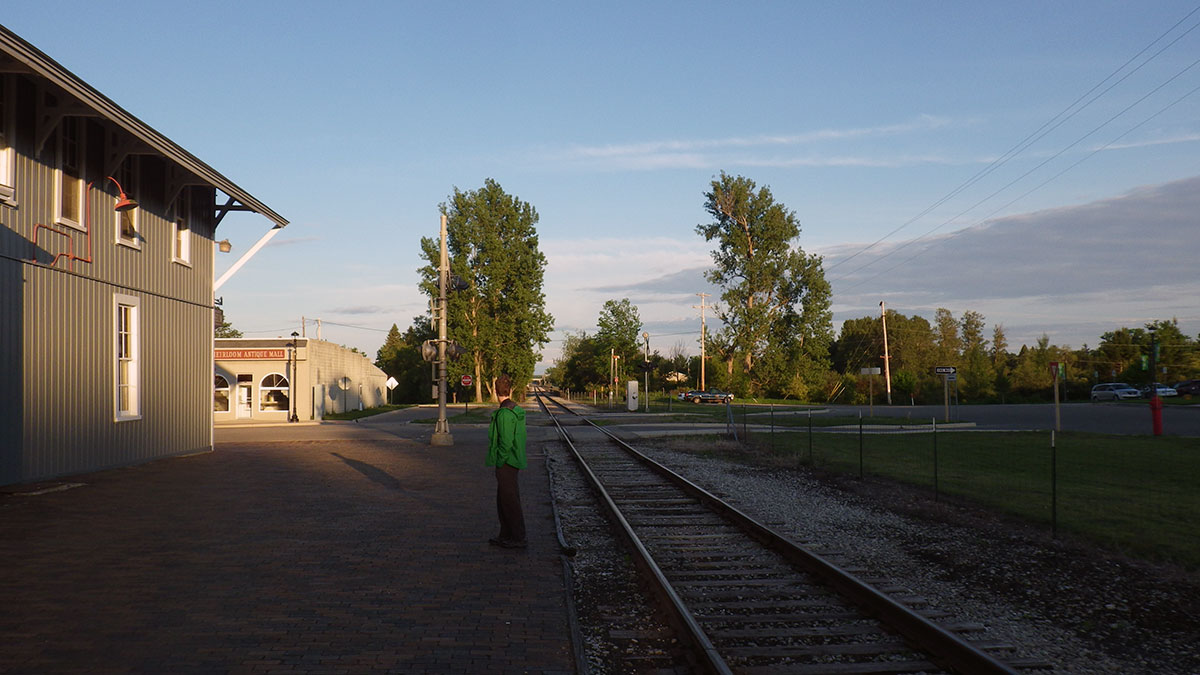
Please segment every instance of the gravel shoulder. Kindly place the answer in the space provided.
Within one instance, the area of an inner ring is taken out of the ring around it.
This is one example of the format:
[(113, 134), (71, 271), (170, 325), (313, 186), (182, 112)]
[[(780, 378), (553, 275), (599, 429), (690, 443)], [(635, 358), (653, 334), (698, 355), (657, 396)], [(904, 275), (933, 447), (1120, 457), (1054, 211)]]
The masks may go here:
[[(1129, 559), (1077, 541), (1051, 538), (1048, 532), (968, 506), (934, 502), (921, 492), (885, 482), (761, 465), (737, 445), (718, 441), (698, 453), (687, 451), (681, 439), (639, 439), (636, 446), (684, 476), (797, 541), (821, 542), (838, 550), (838, 558), (872, 576), (901, 581), (910, 592), (927, 598), (931, 608), (946, 611), (956, 621), (977, 622), (987, 627), (981, 638), (1015, 645), (1014, 655), (1048, 662), (1054, 673), (1200, 673), (1200, 575), (1169, 566)], [(583, 500), (569, 477), (556, 486), (556, 499), (574, 504), (562, 516), (569, 534), (582, 538), (577, 587), (585, 633), (611, 657), (620, 650), (605, 635), (625, 635), (621, 625), (640, 626), (646, 636), (656, 632), (646, 617), (622, 618), (621, 601), (603, 592), (604, 585), (632, 572), (621, 568), (622, 551), (599, 534), (587, 532), (599, 523), (582, 524)], [(628, 659), (593, 658), (594, 672), (637, 672)], [(558, 474), (570, 474), (567, 454), (558, 452)], [(604, 571), (600, 584), (586, 578), (590, 570)], [(605, 612), (586, 611), (587, 604), (603, 603)], [(599, 544), (606, 550), (588, 550), (587, 542)]]

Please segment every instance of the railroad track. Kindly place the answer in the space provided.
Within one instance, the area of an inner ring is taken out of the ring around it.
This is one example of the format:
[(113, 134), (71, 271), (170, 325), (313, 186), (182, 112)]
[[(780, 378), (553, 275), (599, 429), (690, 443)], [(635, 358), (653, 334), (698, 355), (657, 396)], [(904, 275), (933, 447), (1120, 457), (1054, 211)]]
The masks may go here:
[(604, 504), (685, 648), (693, 669), (714, 673), (1014, 673), (1016, 667), (1041, 665), (1011, 660), (1006, 664), (983, 650), (1002, 650), (1006, 645), (973, 644), (885, 593), (901, 589), (877, 589), (823, 557), (786, 539), (646, 456), (551, 397), (538, 394), (539, 405), (551, 417), (569, 449)]

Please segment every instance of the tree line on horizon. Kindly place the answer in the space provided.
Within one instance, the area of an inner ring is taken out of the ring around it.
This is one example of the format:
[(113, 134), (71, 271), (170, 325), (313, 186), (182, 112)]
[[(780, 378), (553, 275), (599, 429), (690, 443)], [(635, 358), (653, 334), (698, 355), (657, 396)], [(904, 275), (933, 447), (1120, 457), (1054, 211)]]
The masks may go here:
[[(878, 400), (884, 385), (870, 382), (860, 369), (883, 366), (883, 332), (879, 316), (846, 320), (834, 335), (830, 291), (819, 256), (805, 253), (798, 242), (801, 229), (797, 216), (751, 179), (720, 173), (704, 193), (704, 208), (712, 220), (694, 229), (715, 247), (706, 278), (721, 289), (720, 301), (712, 307), (719, 324), (704, 340), (706, 385), (746, 397), (818, 402), (863, 403), (873, 388)], [(934, 366), (956, 367), (960, 402), (1044, 400), (1052, 395), (1051, 363), (1061, 364), (1067, 397), (1084, 399), (1095, 382), (1122, 381), (1140, 385), (1153, 379), (1141, 368), (1155, 330), (1160, 370), (1156, 381), (1168, 383), (1200, 376), (1200, 339), (1182, 334), (1175, 319), (1103, 333), (1098, 348), (1053, 346), (1046, 336), (1011, 353), (1002, 325), (994, 325), (988, 335), (984, 316), (969, 309), (956, 318), (949, 309), (938, 308), (932, 323), (924, 317), (887, 311), (887, 333), (893, 403), (940, 403), (943, 383)], [(465, 374), (473, 375), (473, 391), (450, 390), (471, 400), (494, 399), (494, 379), (507, 372), (520, 387), (529, 382), (553, 324), (542, 288), (546, 259), (538, 249), (536, 210), (488, 179), (479, 191), (455, 191), (440, 209), (446, 214), (451, 272), (465, 282), (466, 289), (448, 293), (448, 333), (467, 353), (447, 366), (452, 386)], [(572, 391), (604, 393), (616, 383), (649, 378), (651, 390), (680, 390), (699, 386), (700, 356), (688, 356), (683, 344), (646, 354), (638, 308), (626, 298), (604, 302), (594, 333), (567, 334), (560, 358), (544, 373), (547, 382)], [(376, 365), (400, 382), (392, 396), (398, 403), (430, 400), (433, 381), (431, 364), (421, 360), (421, 343), (437, 337), (430, 314), (415, 317), (405, 332), (393, 325), (377, 354)], [(421, 290), (436, 299), (439, 241), (422, 238)]]

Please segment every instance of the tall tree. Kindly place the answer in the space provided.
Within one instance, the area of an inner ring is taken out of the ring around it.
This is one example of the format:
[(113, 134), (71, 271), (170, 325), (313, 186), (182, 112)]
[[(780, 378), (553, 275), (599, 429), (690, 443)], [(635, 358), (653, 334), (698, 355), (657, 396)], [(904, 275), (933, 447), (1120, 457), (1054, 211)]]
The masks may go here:
[(806, 254), (796, 243), (801, 229), (795, 213), (775, 201), (768, 187), (757, 188), (753, 180), (721, 173), (705, 194), (705, 208), (714, 221), (696, 226), (696, 231), (718, 247), (711, 252), (716, 267), (705, 273), (708, 280), (722, 288), (722, 306), (715, 312), (723, 324), (721, 335), (713, 340), (731, 347), (726, 353), (726, 372), (732, 375), (734, 360), (738, 360), (754, 389), (781, 391), (799, 371), (815, 378), (825, 371), (832, 334), (829, 283), (825, 280), (820, 257)]
[(985, 322), (984, 316), (977, 312), (969, 310), (963, 313), (960, 322), (962, 355), (961, 359), (962, 367), (963, 394), (970, 401), (981, 401), (992, 397), (996, 394), (995, 385), (996, 374), (986, 349), (988, 341), (984, 338)]
[(214, 337), (219, 338), (238, 338), (243, 337), (243, 333), (235, 328), (233, 326), (229, 321), (223, 320), (215, 327), (214, 333)]
[[(450, 336), (466, 349), (469, 357), (451, 364), (450, 373), (472, 373), (476, 383), (476, 398), (482, 399), (484, 387), (494, 400), (494, 380), (502, 373), (510, 374), (516, 386), (522, 386), (532, 378), (540, 347), (547, 342), (554, 319), (546, 312), (543, 288), (546, 259), (538, 248), (537, 213), (532, 205), (506, 193), (496, 180), (489, 178), (480, 189), (466, 193), (456, 188), (441, 210), (448, 218), (448, 245), (452, 272), (466, 282), (467, 290), (448, 293), (448, 323)], [(436, 293), (439, 241), (432, 238), (422, 238), (423, 257), (431, 263), (422, 269), (424, 290), (432, 295)]]
[(597, 322), (598, 328), (596, 338), (604, 348), (609, 349), (627, 363), (632, 365), (635, 361), (640, 362), (642, 358), (638, 358), (642, 351), (639, 347), (641, 343), (640, 335), (642, 324), (637, 307), (631, 303), (627, 297), (619, 301), (607, 300), (604, 304)]
[(1008, 346), (1006, 334), (1002, 324), (994, 324), (993, 329), (992, 346), (990, 352), (993, 366), (999, 373), (1007, 363), (1008, 354), (1007, 353)]
[(935, 335), (937, 347), (937, 355), (941, 365), (953, 365), (957, 364), (961, 349), (961, 341), (959, 335), (959, 324), (954, 318), (952, 312), (945, 308), (938, 308), (935, 313)]

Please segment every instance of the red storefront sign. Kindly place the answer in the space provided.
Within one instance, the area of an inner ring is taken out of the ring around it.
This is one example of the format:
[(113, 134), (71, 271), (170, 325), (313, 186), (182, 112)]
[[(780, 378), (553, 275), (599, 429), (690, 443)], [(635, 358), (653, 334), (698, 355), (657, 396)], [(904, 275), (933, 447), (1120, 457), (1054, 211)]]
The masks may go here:
[(214, 349), (214, 356), (215, 360), (265, 360), (282, 359), (286, 358), (286, 349)]

